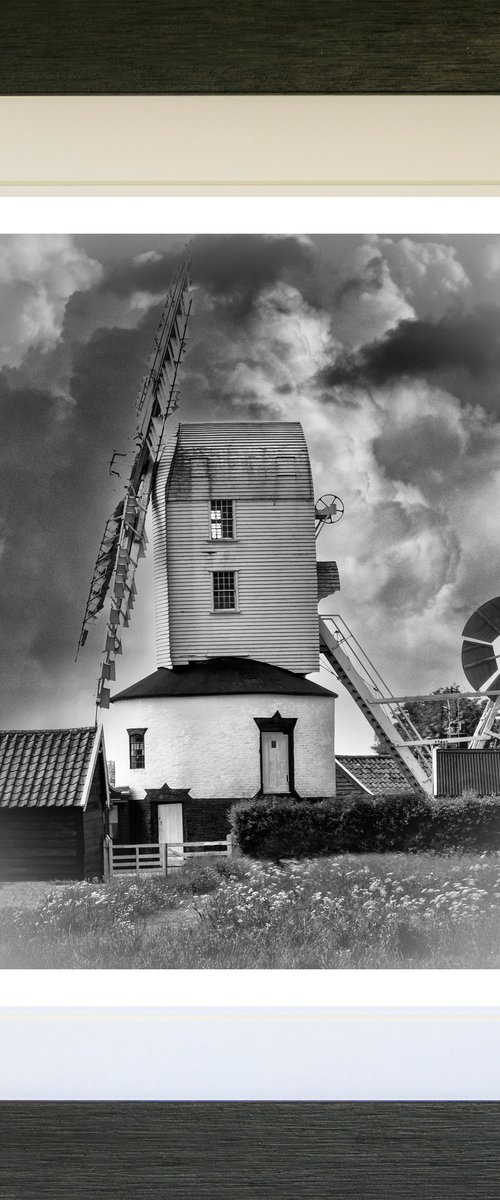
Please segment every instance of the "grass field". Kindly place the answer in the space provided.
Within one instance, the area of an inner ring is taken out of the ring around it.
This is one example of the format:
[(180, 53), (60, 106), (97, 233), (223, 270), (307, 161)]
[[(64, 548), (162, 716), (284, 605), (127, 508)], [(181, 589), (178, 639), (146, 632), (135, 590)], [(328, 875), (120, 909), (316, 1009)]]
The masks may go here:
[(19, 887), (15, 901), (0, 908), (0, 967), (7, 968), (491, 968), (500, 966), (500, 853), (476, 855), (352, 855), (287, 863), (283, 867), (239, 858), (191, 862), (166, 878), (147, 876), (105, 884), (83, 883), (56, 886), (36, 904), (22, 905)]

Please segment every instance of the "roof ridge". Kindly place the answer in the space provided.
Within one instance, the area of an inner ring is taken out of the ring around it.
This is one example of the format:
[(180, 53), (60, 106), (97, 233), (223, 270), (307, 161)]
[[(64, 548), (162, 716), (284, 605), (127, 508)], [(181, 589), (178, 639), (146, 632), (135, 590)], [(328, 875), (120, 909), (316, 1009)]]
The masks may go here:
[(76, 726), (57, 728), (42, 728), (38, 727), (31, 729), (22, 728), (4, 729), (0, 728), (0, 736), (19, 734), (25, 735), (36, 734), (48, 734), (53, 735), (66, 733), (87, 731), (97, 732), (99, 726), (95, 725), (87, 725), (83, 726)]
[(99, 726), (81, 726), (55, 730), (14, 730), (0, 731), (0, 808), (49, 807), (54, 808), (78, 805), (81, 801), (86, 778), (96, 741), (100, 736)]

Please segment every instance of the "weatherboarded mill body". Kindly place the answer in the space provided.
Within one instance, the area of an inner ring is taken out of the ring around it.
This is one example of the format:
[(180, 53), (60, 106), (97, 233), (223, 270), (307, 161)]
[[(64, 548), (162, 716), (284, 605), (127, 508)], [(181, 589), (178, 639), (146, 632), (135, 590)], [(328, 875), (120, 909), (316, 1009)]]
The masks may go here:
[(310, 799), (335, 795), (334, 734), (334, 694), (306, 678), (319, 668), (318, 588), (315, 546), (315, 510), (307, 446), (299, 423), (252, 423), (180, 424), (175, 441), (165, 449), (158, 468), (153, 501), (157, 671), (114, 697), (106, 723), (107, 748), (115, 764), (117, 786), (130, 789), (130, 839), (174, 842), (217, 838), (227, 834), (229, 806), (236, 800), (257, 795), (290, 795)]

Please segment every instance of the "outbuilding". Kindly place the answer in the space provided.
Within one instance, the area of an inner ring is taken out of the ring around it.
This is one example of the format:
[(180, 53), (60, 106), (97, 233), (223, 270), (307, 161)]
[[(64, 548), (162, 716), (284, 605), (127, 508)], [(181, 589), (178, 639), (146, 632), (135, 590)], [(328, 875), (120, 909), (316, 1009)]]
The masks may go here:
[(374, 797), (381, 795), (408, 793), (411, 789), (406, 776), (396, 759), (389, 755), (336, 755), (336, 795), (341, 800), (349, 799), (353, 796), (362, 794)]
[(102, 728), (86, 727), (57, 730), (16, 730), (0, 732), (0, 880), (73, 880), (104, 877), (104, 841), (109, 803), (109, 791)]

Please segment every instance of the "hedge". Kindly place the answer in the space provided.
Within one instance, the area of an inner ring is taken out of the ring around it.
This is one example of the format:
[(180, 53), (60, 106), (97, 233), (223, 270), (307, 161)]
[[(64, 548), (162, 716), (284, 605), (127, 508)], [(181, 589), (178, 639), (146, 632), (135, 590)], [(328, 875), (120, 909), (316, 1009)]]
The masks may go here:
[(232, 830), (241, 852), (252, 857), (275, 860), (344, 853), (444, 850), (477, 851), (500, 848), (500, 796), (479, 797), (471, 792), (456, 798), (438, 799), (414, 793), (384, 794), (373, 798), (361, 793), (344, 800), (295, 800), (288, 797), (262, 798), (238, 802), (231, 810)]

